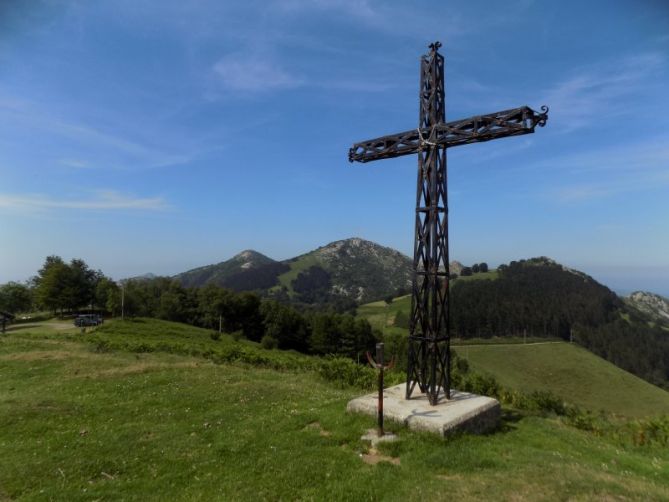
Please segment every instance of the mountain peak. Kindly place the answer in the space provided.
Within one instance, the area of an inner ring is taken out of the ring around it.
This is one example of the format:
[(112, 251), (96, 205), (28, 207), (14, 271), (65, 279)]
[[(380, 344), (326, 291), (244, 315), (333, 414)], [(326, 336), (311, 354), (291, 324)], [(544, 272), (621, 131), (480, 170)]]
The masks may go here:
[(232, 259), (240, 260), (247, 260), (258, 259), (266, 261), (275, 261), (263, 254), (252, 249), (246, 249), (236, 254)]

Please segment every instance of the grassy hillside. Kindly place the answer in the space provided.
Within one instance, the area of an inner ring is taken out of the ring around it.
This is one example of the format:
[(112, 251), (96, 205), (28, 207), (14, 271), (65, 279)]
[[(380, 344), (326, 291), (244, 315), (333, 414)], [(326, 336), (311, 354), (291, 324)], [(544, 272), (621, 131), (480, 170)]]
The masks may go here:
[(290, 270), (278, 276), (278, 279), (280, 286), (274, 287), (277, 288), (282, 286), (287, 288), (290, 293), (293, 293), (292, 281), (296, 279), (299, 273), (300, 273), (312, 266), (321, 265), (320, 261), (313, 254), (309, 253), (298, 257), (292, 260), (285, 262), (290, 268)]
[[(111, 323), (97, 335), (82, 335), (68, 326), (32, 326), (14, 330), (0, 339), (0, 499), (107, 500), (232, 500), (285, 499), (349, 500), (370, 499), (397, 500), (426, 500), (448, 497), (463, 500), (554, 500), (558, 499), (601, 500), (615, 499), (656, 500), (669, 498), (669, 450), (658, 447), (633, 447), (575, 429), (555, 419), (508, 412), (501, 431), (487, 436), (463, 436), (447, 439), (413, 433), (393, 425), (402, 440), (374, 453), (358, 439), (375, 421), (370, 418), (345, 414), (346, 401), (361, 392), (358, 388), (336, 389), (309, 371), (277, 371), (246, 364), (214, 364), (204, 358), (161, 353), (133, 353), (120, 350), (100, 352), (86, 338), (103, 335), (112, 342), (125, 342), (130, 336), (135, 343), (153, 345), (160, 330), (168, 330), (172, 343), (207, 343), (208, 332), (145, 320), (138, 323)], [(232, 345), (239, 343), (226, 338), (222, 343)]]
[(467, 359), (474, 370), (494, 375), (502, 385), (525, 392), (548, 390), (566, 401), (594, 411), (602, 410), (630, 417), (669, 413), (669, 393), (625, 371), (584, 349), (567, 343), (557, 342), (533, 344), (497, 344), (457, 346), (455, 349), (459, 355)]
[[(549, 391), (568, 402), (593, 411), (601, 410), (631, 417), (643, 416), (669, 412), (669, 393), (625, 371), (580, 347), (566, 343), (545, 343), (545, 339), (530, 338), (528, 342), (544, 342), (523, 344), (523, 338), (493, 338), (481, 340), (455, 340), (454, 345), (458, 354), (467, 359), (475, 370), (493, 375), (503, 386), (526, 392), (541, 390)], [(406, 329), (393, 326), (393, 322), (399, 311), (409, 312), (411, 296), (397, 297), (389, 306), (384, 302), (369, 303), (358, 308), (358, 315), (368, 319), (371, 324), (385, 333), (395, 333), (408, 334)]]
[(384, 301), (379, 301), (365, 304), (359, 307), (356, 311), (358, 316), (366, 318), (374, 328), (380, 329), (385, 333), (390, 332), (407, 333), (406, 329), (394, 327), (395, 318), (399, 312), (409, 313), (411, 306), (411, 295), (406, 295), (392, 299), (392, 304), (388, 304)]

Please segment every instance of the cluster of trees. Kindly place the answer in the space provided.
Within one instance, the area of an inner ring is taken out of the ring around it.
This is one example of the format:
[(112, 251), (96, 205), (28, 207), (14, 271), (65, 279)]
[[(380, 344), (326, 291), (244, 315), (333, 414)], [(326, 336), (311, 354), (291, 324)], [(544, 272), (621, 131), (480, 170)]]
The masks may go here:
[(15, 282), (10, 282), (0, 286), (0, 311), (14, 314), (22, 312), (27, 312), (33, 309), (33, 292), (31, 287), (27, 285)]
[(453, 336), (463, 337), (516, 336), (521, 335), (555, 337), (574, 341), (620, 367), (657, 385), (669, 387), (669, 337), (665, 329), (651, 325), (645, 319), (628, 310), (616, 294), (585, 275), (566, 270), (554, 263), (538, 259), (516, 262), (500, 266), (498, 279), (455, 282), (451, 290), (451, 317)]
[(107, 295), (106, 290), (118, 287), (100, 271), (92, 270), (83, 260), (74, 259), (67, 263), (58, 256), (49, 256), (36, 276), (31, 279), (27, 284), (12, 282), (0, 286), (0, 310), (12, 313), (26, 312), (37, 309), (51, 310), (55, 315), (76, 311), (80, 309), (93, 307), (106, 308)]
[(148, 280), (130, 280), (123, 283), (124, 315), (152, 317), (181, 322), (216, 330), (220, 327), (225, 333), (239, 332), (249, 340), (261, 342), (266, 346), (312, 354), (337, 354), (357, 359), (367, 351), (373, 349), (376, 339), (368, 321), (348, 314), (311, 310), (301, 311), (292, 306), (269, 299), (263, 299), (253, 292), (236, 292), (212, 284), (199, 288), (185, 288), (177, 281), (167, 278), (157, 278)]
[(575, 336), (575, 341), (601, 357), (626, 370), (654, 384), (669, 389), (669, 333), (661, 327), (648, 324), (642, 321), (632, 318), (628, 320), (620, 318), (612, 322), (600, 326), (583, 328), (578, 330)]
[(616, 319), (622, 302), (612, 291), (589, 278), (564, 270), (557, 264), (530, 261), (512, 262), (500, 267), (498, 280), (455, 281), (451, 291), (451, 310), (452, 328), (457, 336), (464, 338), (477, 337), (523, 335), (558, 337), (568, 340), (573, 328), (577, 326), (598, 326)]
[[(460, 273), (461, 276), (470, 276), (474, 274), (488, 272), (489, 268), (486, 262), (477, 263), (469, 267), (463, 267)], [(455, 277), (458, 276), (454, 273)]]
[[(32, 280), (34, 300), (37, 307), (63, 315), (66, 311), (73, 312), (83, 308), (95, 308), (106, 309), (110, 291), (114, 291), (119, 287), (100, 271), (91, 269), (82, 259), (73, 259), (68, 263), (58, 256), (48, 256), (43, 266)], [(112, 308), (118, 306), (112, 304)]]

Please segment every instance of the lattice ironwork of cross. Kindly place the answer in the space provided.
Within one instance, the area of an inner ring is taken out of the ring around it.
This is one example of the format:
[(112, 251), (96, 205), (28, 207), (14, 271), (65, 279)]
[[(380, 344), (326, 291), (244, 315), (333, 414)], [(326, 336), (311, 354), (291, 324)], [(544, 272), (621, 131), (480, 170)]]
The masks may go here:
[(429, 402), (434, 405), (443, 397), (450, 400), (450, 356), (447, 181), (446, 150), (455, 146), (533, 133), (537, 125), (544, 127), (548, 118), (548, 108), (544, 105), (538, 113), (527, 106), (445, 123), (444, 57), (439, 53), (440, 43), (436, 42), (429, 45), (430, 51), (421, 57), (419, 126), (415, 129), (354, 144), (349, 151), (349, 161), (361, 163), (418, 153), (418, 172), (416, 202), (411, 311), (407, 370), (406, 399), (411, 398), (417, 384), (421, 393), (427, 394)]

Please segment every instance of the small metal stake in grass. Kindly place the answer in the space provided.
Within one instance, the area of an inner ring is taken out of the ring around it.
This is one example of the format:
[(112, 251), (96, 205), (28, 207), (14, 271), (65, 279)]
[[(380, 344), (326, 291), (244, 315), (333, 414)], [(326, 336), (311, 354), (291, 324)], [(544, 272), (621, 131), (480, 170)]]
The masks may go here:
[(394, 364), (394, 358), (388, 365), (384, 365), (384, 343), (376, 343), (376, 362), (368, 351), (367, 356), (369, 362), (372, 367), (379, 370), (378, 385), (378, 436), (380, 437), (384, 435), (384, 425), (383, 402), (384, 378), (384, 370), (392, 368)]

